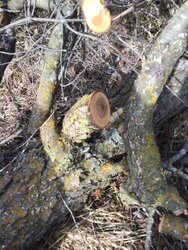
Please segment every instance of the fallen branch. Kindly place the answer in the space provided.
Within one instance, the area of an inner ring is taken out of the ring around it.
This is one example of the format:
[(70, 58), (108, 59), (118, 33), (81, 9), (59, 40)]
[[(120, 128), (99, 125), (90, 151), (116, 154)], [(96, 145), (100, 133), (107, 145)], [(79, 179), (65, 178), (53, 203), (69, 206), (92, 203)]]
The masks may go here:
[(40, 127), (48, 117), (52, 103), (53, 96), (55, 89), (57, 85), (57, 72), (60, 60), (61, 52), (63, 44), (63, 27), (61, 23), (57, 25), (56, 25), (50, 38), (48, 46), (49, 48), (50, 49), (46, 51), (45, 57), (45, 61), (41, 76), (41, 78), (39, 86), (37, 93), (36, 107), (34, 108), (33, 113), (30, 120), (29, 128), (29, 132), (32, 133)]
[(136, 82), (130, 101), (127, 117), (127, 131), (126, 136), (128, 155), (128, 161), (130, 169), (130, 178), (128, 184), (126, 185), (130, 193), (134, 193), (141, 202), (148, 205), (162, 206), (177, 214), (183, 212), (188, 205), (179, 195), (175, 188), (167, 186), (165, 179), (161, 175), (161, 163), (160, 156), (157, 145), (155, 141), (155, 137), (153, 129), (153, 119), (154, 109), (158, 98), (176, 62), (186, 49), (187, 43), (188, 11), (188, 2), (187, 0), (183, 6), (178, 10), (176, 14), (169, 22), (158, 38), (142, 65), (142, 69)]
[[(104, 2), (99, 0), (89, 0), (91, 1), (85, 0), (80, 0), (79, 2), (85, 17), (87, 23), (89, 27), (93, 32), (100, 33), (106, 32), (110, 27), (111, 25), (111, 15)], [(27, 4), (36, 8), (41, 8), (48, 11), (52, 11), (52, 9), (55, 13), (58, 9), (57, 5), (61, 3), (62, 2), (58, 0), (52, 1), (53, 0), (48, 1), (42, 0), (32, 0), (27, 2)], [(11, 0), (9, 1), (8, 2), (8, 8), (11, 10), (19, 10), (23, 8), (26, 1), (22, 0), (17, 1)]]
[[(42, 75), (43, 77), (38, 90), (37, 105), (33, 116), (32, 124), (44, 123), (40, 128), (42, 140), (45, 152), (42, 149), (41, 143), (36, 141), (31, 142), (25, 152), (18, 157), (15, 163), (11, 165), (3, 171), (1, 171), (0, 182), (0, 248), (9, 249), (27, 249), (33, 243), (40, 238), (56, 223), (64, 223), (69, 215), (70, 211), (78, 210), (83, 206), (91, 193), (97, 188), (103, 188), (109, 185), (112, 177), (124, 171), (124, 166), (119, 162), (115, 163), (109, 158), (84, 140), (90, 136), (93, 131), (99, 131), (108, 125), (110, 114), (110, 110), (108, 100), (105, 95), (99, 92), (84, 97), (74, 105), (67, 114), (63, 124), (62, 133), (58, 133), (54, 116), (52, 115), (44, 122), (44, 120), (49, 113), (53, 94), (56, 85), (57, 71), (61, 53), (61, 24), (55, 26), (50, 38), (49, 45), (53, 45), (53, 50), (46, 51), (45, 64)], [(110, 145), (112, 155), (113, 151), (113, 157), (125, 154), (125, 146), (122, 138), (115, 129), (111, 134), (115, 133), (116, 143)], [(67, 129), (76, 124), (75, 116), (79, 117), (85, 121), (81, 123), (79, 134), (73, 134)], [(100, 144), (105, 145), (105, 136), (100, 139)], [(121, 148), (116, 147), (120, 142)]]
[(187, 67), (188, 69), (187, 50), (182, 57), (179, 60), (175, 66), (166, 86), (164, 88), (159, 98), (158, 99), (157, 104), (155, 108), (154, 119), (154, 124), (155, 132), (157, 133), (161, 130), (161, 126), (168, 120), (175, 115), (179, 113), (184, 109), (188, 107), (188, 93), (187, 84), (188, 74)]

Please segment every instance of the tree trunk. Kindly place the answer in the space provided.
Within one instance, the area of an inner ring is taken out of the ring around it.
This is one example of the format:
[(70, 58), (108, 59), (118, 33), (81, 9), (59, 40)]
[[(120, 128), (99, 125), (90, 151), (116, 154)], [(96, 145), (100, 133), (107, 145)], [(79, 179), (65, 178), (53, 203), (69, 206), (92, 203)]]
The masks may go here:
[[(67, 140), (64, 148), (59, 140), (58, 134), (53, 126), (54, 122), (49, 118), (41, 129), (41, 135), (43, 139), (44, 147), (47, 152), (51, 149), (50, 156), (50, 161), (43, 150), (41, 143), (31, 142), (24, 154), (21, 154), (16, 163), (1, 172), (0, 185), (0, 249), (26, 249), (55, 224), (65, 222), (70, 211), (75, 211), (82, 207), (92, 192), (97, 188), (103, 188), (109, 185), (112, 177), (124, 171), (124, 166), (120, 163), (114, 163), (109, 159), (112, 157), (125, 154), (125, 147), (123, 139), (117, 131), (111, 129), (103, 131), (101, 139), (98, 139), (94, 147), (88, 143), (80, 144), (74, 144), (74, 148)], [(107, 148), (111, 148), (111, 155), (109, 155), (110, 151), (106, 148), (106, 152), (100, 153), (100, 146), (105, 144)], [(117, 138), (115, 142), (108, 141), (109, 135), (113, 138)], [(46, 128), (51, 127), (48, 131), (49, 135), (45, 134)], [(58, 145), (54, 148), (50, 148), (54, 143)]]

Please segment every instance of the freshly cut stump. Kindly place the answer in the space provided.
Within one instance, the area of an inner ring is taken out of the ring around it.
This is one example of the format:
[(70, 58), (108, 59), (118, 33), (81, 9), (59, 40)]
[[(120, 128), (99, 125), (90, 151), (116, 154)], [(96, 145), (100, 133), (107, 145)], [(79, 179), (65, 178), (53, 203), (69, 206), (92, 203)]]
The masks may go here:
[(64, 137), (66, 137), (74, 142), (80, 143), (81, 142), (86, 139), (90, 137), (91, 133), (98, 131), (105, 128), (108, 124), (110, 119), (110, 106), (107, 97), (102, 92), (98, 91), (88, 95), (83, 96), (70, 110), (69, 110), (65, 116), (63, 123), (62, 133)]

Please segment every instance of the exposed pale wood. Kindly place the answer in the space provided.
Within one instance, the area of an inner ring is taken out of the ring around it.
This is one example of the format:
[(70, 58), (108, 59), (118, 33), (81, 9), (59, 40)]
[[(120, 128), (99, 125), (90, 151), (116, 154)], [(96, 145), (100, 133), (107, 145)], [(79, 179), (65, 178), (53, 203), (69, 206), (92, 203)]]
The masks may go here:
[(86, 21), (86, 22), (91, 30), (97, 33), (101, 33), (105, 32), (110, 28), (111, 24), (111, 16), (109, 11), (105, 5), (104, 1), (102, 0), (80, 0), (80, 4), (82, 8)]
[[(97, 33), (101, 33), (105, 32), (110, 28), (111, 24), (111, 17), (110, 13), (105, 4), (103, 0), (80, 0), (79, 2), (83, 11), (86, 21), (87, 24), (92, 31)], [(61, 1), (55, 0), (56, 1), (50, 0), (48, 1), (44, 0), (31, 0), (29, 5), (37, 8), (41, 8), (50, 11), (54, 10), (55, 5)], [(17, 1), (12, 0), (8, 1), (8, 8), (14, 10), (19, 10), (23, 8), (24, 6), (24, 0), (19, 0)]]

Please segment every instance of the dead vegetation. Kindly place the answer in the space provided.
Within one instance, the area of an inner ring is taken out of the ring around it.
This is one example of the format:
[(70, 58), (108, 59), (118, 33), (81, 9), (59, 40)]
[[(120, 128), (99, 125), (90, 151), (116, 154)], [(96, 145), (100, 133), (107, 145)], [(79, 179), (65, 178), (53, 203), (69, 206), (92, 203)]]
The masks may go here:
[[(70, 26), (76, 31), (73, 36), (71, 30), (65, 34), (69, 44), (62, 53), (62, 63), (59, 76), (60, 82), (55, 98), (55, 103), (53, 109), (57, 111), (59, 115), (65, 113), (84, 93), (90, 93), (95, 90), (103, 90), (109, 98), (114, 111), (124, 103), (125, 96), (129, 98), (129, 92), (141, 66), (141, 61), (150, 48), (152, 43), (168, 21), (169, 16), (162, 15), (157, 0), (150, 4), (144, 4), (122, 17), (113, 22), (111, 29), (106, 33), (98, 37), (90, 32), (88, 36), (81, 35), (86, 27), (81, 23)], [(15, 56), (7, 68), (0, 86), (0, 145), (1, 149), (0, 156), (1, 167), (6, 167), (25, 147), (30, 138), (26, 137), (24, 132), (27, 126), (36, 98), (36, 92), (39, 84), (44, 55), (52, 28), (54, 24), (49, 22), (41, 23), (36, 23), (16, 27), (16, 34), (17, 40)], [(119, 183), (113, 182), (111, 186), (106, 190), (94, 193), (81, 214), (76, 215), (67, 222), (67, 226), (60, 227), (58, 231), (53, 232), (38, 244), (41, 249), (93, 249), (144, 249), (148, 213), (147, 208), (135, 206), (124, 209), (116, 195), (117, 186), (121, 185), (121, 179)], [(187, 140), (187, 113), (172, 118), (159, 133), (158, 140), (163, 158), (167, 159), (181, 149), (183, 142)], [(184, 244), (170, 237), (160, 236), (154, 228), (153, 239), (153, 249), (187, 249)], [(132, 1), (111, 1), (107, 3), (112, 13), (113, 18), (129, 7)], [(36, 10), (33, 15), (37, 17), (50, 18), (49, 13)], [(28, 15), (28, 10), (26, 9), (12, 17), (18, 20)], [(160, 211), (155, 223), (159, 223), (159, 215), (164, 211)], [(171, 1), (174, 10), (177, 6)], [(78, 11), (78, 17), (82, 18)], [(76, 8), (73, 2), (72, 6)]]

